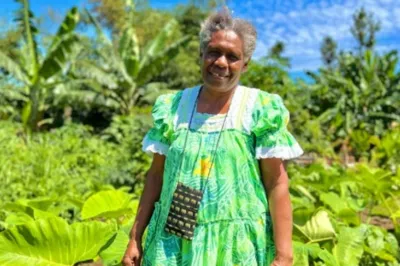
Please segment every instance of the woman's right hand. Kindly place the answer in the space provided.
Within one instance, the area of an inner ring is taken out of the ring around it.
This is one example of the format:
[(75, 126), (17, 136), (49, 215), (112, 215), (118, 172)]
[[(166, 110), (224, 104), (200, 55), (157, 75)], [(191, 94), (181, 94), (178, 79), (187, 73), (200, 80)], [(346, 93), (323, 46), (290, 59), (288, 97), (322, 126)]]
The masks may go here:
[(153, 159), (151, 166), (146, 176), (146, 179), (135, 220), (130, 233), (131, 238), (122, 260), (122, 265), (127, 266), (140, 266), (143, 254), (142, 249), (141, 239), (154, 211), (155, 202), (159, 200), (162, 186), (162, 181), (166, 156), (155, 153)]
[(133, 239), (132, 238), (129, 242), (128, 246), (123, 257), (122, 264), (125, 266), (139, 266), (141, 265), (142, 253), (143, 252), (141, 243)]

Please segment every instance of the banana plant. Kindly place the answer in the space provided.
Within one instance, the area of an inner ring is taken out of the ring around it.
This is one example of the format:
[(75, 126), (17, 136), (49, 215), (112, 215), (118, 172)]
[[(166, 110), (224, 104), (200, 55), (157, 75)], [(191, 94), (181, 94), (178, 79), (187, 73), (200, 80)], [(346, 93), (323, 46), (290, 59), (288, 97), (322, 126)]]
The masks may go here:
[(353, 131), (357, 129), (363, 130), (372, 135), (382, 136), (384, 130), (389, 128), (393, 122), (400, 122), (400, 115), (398, 107), (400, 100), (400, 74), (396, 69), (398, 58), (398, 54), (394, 51), (390, 52), (381, 56), (376, 54), (373, 51), (367, 50), (362, 58), (355, 57), (349, 53), (343, 53), (339, 59), (339, 66), (335, 69), (321, 69), (320, 74), (311, 76), (316, 81), (313, 86), (312, 99), (313, 103), (310, 110), (316, 116), (320, 122), (328, 127), (328, 135), (338, 144), (346, 145)]
[(111, 40), (103, 30), (96, 19), (87, 12), (87, 16), (96, 29), (98, 45), (91, 54), (82, 57), (74, 62), (71, 74), (81, 80), (86, 80), (85, 84), (88, 89), (88, 93), (95, 93), (96, 97), (91, 97), (98, 101), (102, 99), (103, 103), (107, 106), (114, 108), (121, 114), (127, 114), (131, 113), (133, 108), (144, 101), (150, 101), (155, 100), (148, 97), (155, 98), (161, 91), (166, 89), (166, 84), (162, 82), (154, 82), (154, 78), (160, 73), (161, 69), (167, 61), (176, 56), (181, 46), (189, 41), (189, 37), (185, 36), (171, 43), (174, 30), (177, 26), (177, 22), (174, 20), (170, 21), (148, 45), (144, 47), (140, 47), (135, 29), (130, 22), (133, 18), (133, 3), (129, 4), (130, 17), (121, 35), (115, 40)]
[(74, 31), (79, 20), (79, 13), (76, 7), (70, 9), (52, 40), (50, 45), (42, 57), (41, 47), (37, 43), (38, 30), (34, 22), (34, 15), (30, 9), (28, 0), (15, 0), (22, 5), (17, 14), (16, 20), (20, 29), (23, 34), (23, 49), (17, 58), (12, 58), (0, 50), (0, 68), (8, 75), (14, 90), (11, 92), (6, 88), (0, 89), (0, 94), (15, 101), (22, 101), (23, 105), (21, 115), (21, 120), (29, 131), (38, 129), (39, 125), (44, 122), (43, 115), (46, 108), (46, 101), (56, 85), (61, 82), (59, 75), (65, 68), (68, 62), (70, 53), (78, 42), (78, 38)]

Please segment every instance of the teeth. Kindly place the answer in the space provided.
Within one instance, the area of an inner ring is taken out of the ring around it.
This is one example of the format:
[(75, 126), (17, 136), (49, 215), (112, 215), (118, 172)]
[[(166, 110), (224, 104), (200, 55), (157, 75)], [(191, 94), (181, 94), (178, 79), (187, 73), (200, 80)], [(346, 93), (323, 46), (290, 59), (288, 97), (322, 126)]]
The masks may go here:
[(212, 74), (213, 75), (217, 77), (224, 78), (225, 76), (215, 73), (211, 72)]

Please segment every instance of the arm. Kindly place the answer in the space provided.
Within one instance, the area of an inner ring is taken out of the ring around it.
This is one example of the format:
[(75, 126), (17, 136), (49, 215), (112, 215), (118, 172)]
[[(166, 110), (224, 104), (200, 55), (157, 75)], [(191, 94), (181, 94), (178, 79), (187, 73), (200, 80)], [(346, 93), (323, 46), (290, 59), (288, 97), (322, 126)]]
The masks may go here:
[(260, 160), (260, 165), (262, 177), (265, 189), (267, 193), (273, 225), (274, 240), (276, 248), (276, 256), (274, 261), (271, 265), (287, 266), (292, 265), (293, 260), (292, 239), (292, 212), (289, 194), (288, 176), (284, 167), (282, 160), (277, 158), (266, 158)]
[(162, 186), (162, 181), (164, 169), (165, 157), (166, 156), (154, 153), (153, 160), (151, 166), (147, 174), (143, 192), (141, 196), (135, 221), (130, 232), (130, 240), (127, 249), (123, 258), (123, 266), (140, 265), (140, 262), (142, 254), (142, 246), (141, 244), (144, 231), (148, 224), (154, 209), (154, 203), (159, 200)]
[(142, 238), (144, 231), (148, 224), (154, 209), (154, 203), (159, 200), (160, 195), (162, 186), (162, 179), (164, 170), (165, 156), (161, 155), (155, 153), (153, 159), (151, 166), (147, 174), (143, 192), (141, 196), (136, 217), (136, 218), (130, 233), (130, 239), (140, 242)]

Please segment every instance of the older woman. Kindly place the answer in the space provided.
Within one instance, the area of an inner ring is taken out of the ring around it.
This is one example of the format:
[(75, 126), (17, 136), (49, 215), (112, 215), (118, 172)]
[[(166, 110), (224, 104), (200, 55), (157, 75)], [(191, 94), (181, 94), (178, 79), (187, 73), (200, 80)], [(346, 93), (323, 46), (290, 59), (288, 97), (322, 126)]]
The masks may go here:
[[(239, 85), (240, 76), (246, 69), (255, 47), (256, 31), (250, 23), (240, 19), (233, 19), (228, 12), (222, 11), (209, 17), (203, 25), (200, 34), (201, 48), (200, 53), (203, 85), (159, 97), (153, 108), (154, 125), (143, 140), (143, 151), (155, 154), (149, 171), (135, 222), (131, 231), (131, 238), (123, 260), (124, 265), (239, 265), (291, 265), (293, 256), (291, 243), (292, 219), (287, 176), (282, 161), (301, 155), (302, 150), (287, 128), (289, 113), (278, 95)], [(144, 255), (141, 244), (143, 233), (148, 224)]]

